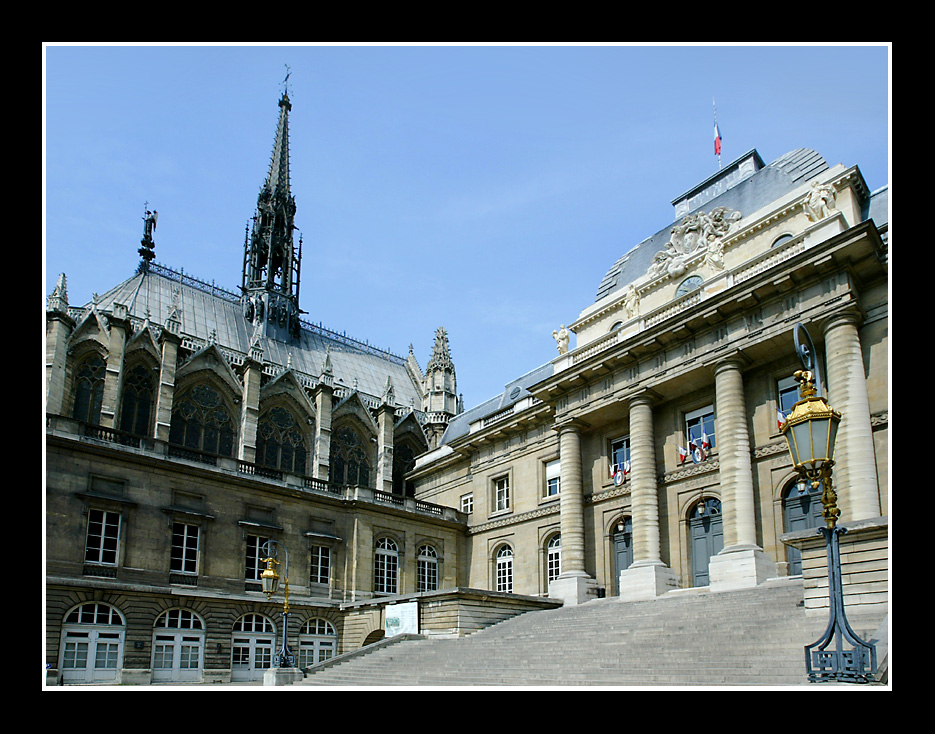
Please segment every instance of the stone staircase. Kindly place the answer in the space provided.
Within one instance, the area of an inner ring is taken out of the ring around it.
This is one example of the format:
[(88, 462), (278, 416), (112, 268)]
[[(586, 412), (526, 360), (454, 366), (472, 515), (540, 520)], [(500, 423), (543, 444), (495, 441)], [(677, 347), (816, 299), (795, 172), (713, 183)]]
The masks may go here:
[[(314, 667), (298, 685), (327, 686), (645, 686), (769, 686), (806, 684), (804, 646), (820, 638), (828, 621), (824, 615), (805, 618), (802, 578), (772, 580), (754, 589), (716, 593), (700, 590), (676, 591), (650, 601), (622, 602), (616, 598), (598, 599), (579, 606), (525, 613), (460, 639), (416, 638), (383, 642)], [(848, 617), (857, 635), (869, 641), (881, 620), (861, 616), (858, 624)]]

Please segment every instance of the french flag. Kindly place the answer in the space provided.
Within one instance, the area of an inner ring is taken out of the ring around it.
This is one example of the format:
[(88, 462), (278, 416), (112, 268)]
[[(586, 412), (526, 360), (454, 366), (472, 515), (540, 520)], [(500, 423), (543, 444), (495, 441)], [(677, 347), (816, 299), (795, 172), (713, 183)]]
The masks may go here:
[(717, 122), (715, 120), (714, 129), (714, 147), (716, 155), (720, 157), (721, 151), (721, 144), (722, 140)]
[(778, 430), (782, 431), (781, 430), (786, 420), (786, 416), (784, 415), (782, 411), (777, 409), (777, 414)]

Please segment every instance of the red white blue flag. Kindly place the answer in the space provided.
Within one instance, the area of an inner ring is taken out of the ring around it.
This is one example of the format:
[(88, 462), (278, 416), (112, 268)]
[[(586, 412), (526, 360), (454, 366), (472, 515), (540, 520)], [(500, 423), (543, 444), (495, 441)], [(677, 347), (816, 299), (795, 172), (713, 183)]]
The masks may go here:
[(719, 130), (718, 124), (715, 120), (714, 127), (714, 144), (715, 154), (720, 157), (721, 151), (721, 145), (722, 139)]

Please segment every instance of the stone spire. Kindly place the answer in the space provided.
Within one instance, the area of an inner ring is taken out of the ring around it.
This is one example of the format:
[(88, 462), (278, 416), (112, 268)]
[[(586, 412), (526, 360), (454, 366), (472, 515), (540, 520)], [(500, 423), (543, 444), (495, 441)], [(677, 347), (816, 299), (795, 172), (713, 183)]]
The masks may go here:
[(458, 413), (457, 385), (454, 365), (450, 354), (447, 333), (443, 327), (439, 327), (436, 332), (432, 355), (427, 364), (423, 386), (423, 411), (428, 414), (428, 421), (424, 428), (431, 447), (436, 447), (451, 417)]
[(242, 284), (244, 315), (251, 323), (265, 322), (264, 331), (267, 336), (284, 341), (296, 338), (300, 332), (299, 317), (299, 283), (301, 252), (301, 239), (297, 248), (293, 237), (296, 206), (291, 190), (289, 159), (289, 113), (292, 108), (287, 89), (279, 100), (279, 116), (267, 178), (260, 190), (252, 230), (245, 242)]

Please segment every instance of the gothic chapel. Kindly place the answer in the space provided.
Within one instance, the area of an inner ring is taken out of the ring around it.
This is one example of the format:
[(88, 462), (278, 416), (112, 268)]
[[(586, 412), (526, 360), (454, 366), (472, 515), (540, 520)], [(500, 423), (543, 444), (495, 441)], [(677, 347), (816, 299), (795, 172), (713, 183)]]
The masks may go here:
[(542, 366), (520, 365), (501, 395), (464, 410), (445, 329), (438, 328), (424, 372), (412, 351), (401, 357), (303, 319), (299, 301), (302, 253), (289, 174), (289, 92), (281, 96), (271, 160), (243, 246), (242, 282), (236, 293), (155, 262), (156, 212), (146, 212), (137, 273), (82, 306), (70, 305), (64, 273), (48, 299), (46, 341), (46, 656), (48, 683), (238, 682), (262, 679), (283, 641), (283, 591), (268, 597), (260, 588), (268, 540), (288, 549), (288, 643), (302, 669), (383, 638), (398, 604), (417, 608), (420, 635), (461, 636), (510, 616), (610, 596), (639, 600), (702, 586), (715, 590), (751, 587), (777, 577), (802, 575), (806, 607), (820, 611), (823, 546), (814, 537), (821, 504), (796, 477), (778, 426), (798, 397), (792, 375), (799, 366), (791, 334), (802, 323), (814, 339), (828, 401), (842, 413), (834, 474), (850, 556), (846, 592), (856, 605), (880, 615), (888, 605), (888, 187), (870, 192), (857, 166), (829, 165), (815, 150), (795, 149), (767, 165), (753, 149), (673, 201), (674, 220), (612, 262), (591, 303), (556, 332), (557, 356)]

